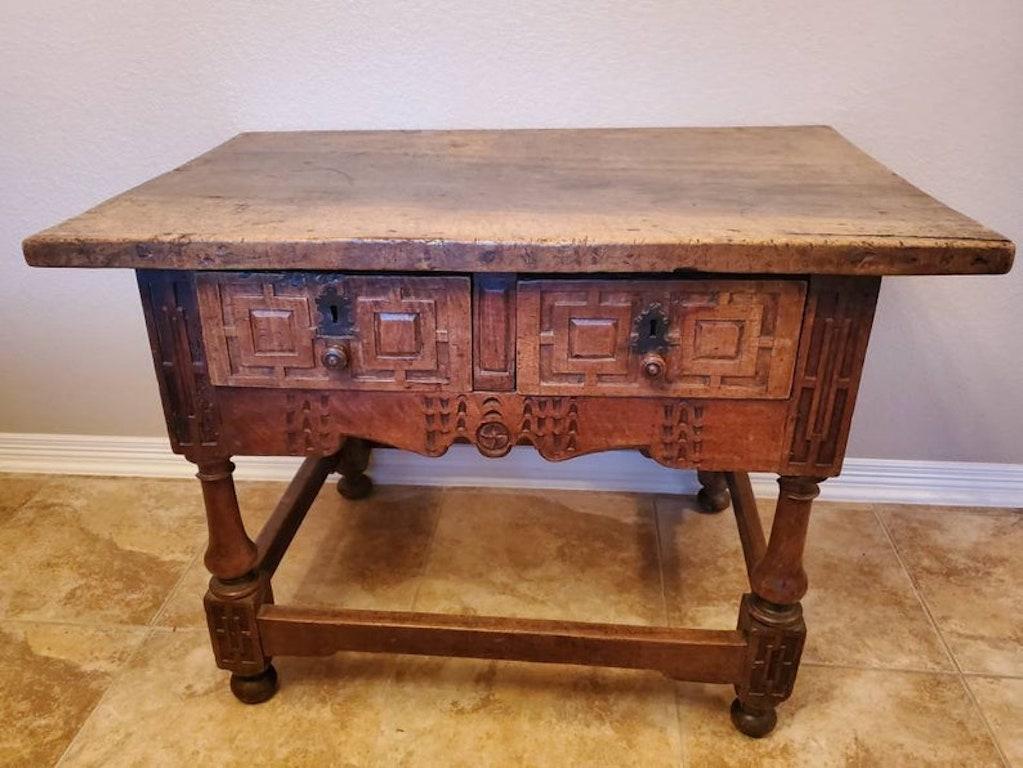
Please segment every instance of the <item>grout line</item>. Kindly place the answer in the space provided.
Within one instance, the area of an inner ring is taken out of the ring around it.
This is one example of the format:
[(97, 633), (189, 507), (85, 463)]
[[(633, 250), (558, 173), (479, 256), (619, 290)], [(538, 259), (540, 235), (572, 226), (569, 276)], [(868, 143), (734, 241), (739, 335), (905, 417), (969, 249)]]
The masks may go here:
[(143, 628), (147, 630), (134, 650), (128, 657), (120, 669), (112, 675), (108, 684), (79, 726), (74, 735), (54, 764), (54, 768), (59, 767), (79, 740), (83, 731), (108, 697), (110, 691), (127, 672), (154, 634), (151, 628)]
[(1023, 675), (1017, 674), (988, 673), (986, 672), (972, 672), (964, 671), (962, 674), (964, 678), (975, 678), (1007, 680), (1023, 680)]
[(428, 567), (432, 559), (434, 544), (441, 519), (444, 513), (444, 503), (448, 489), (443, 487), (438, 495), (436, 516), (427, 541), (421, 564), (416, 580), (416, 585), (413, 594), (410, 610), (415, 611)]
[[(162, 602), (160, 606), (147, 623), (149, 627), (167, 627), (156, 623), (164, 616), (166, 610), (172, 599), (176, 597), (189, 574), (203, 553), (202, 548), (197, 548), (197, 551), (188, 562)], [(176, 629), (176, 627), (168, 627), (171, 629)]]
[(916, 580), (908, 567), (902, 554), (882, 515), (878, 512), (877, 505), (872, 505), (871, 512), (882, 531), (893, 552), (898, 563), (910, 585), (911, 590), (916, 598), (931, 627), (938, 639), (953, 669), (957, 674), (962, 675), (962, 671), (946, 639), (942, 633), (928, 605)]
[[(661, 515), (657, 494), (651, 494), (649, 498), (653, 519), (657, 552), (658, 571), (660, 582), (664, 625), (669, 626), (668, 604), (666, 586), (663, 541), (661, 527)], [(679, 685), (676, 680), (668, 678), (671, 686), (675, 715), (676, 732), (679, 740), (679, 768), (686, 768), (686, 742), (682, 722), (682, 709), (680, 701)]]
[(0, 624), (44, 625), (58, 627), (67, 627), (105, 631), (114, 631), (127, 632), (131, 631), (142, 632), (147, 632), (151, 628), (144, 624), (126, 624), (95, 622), (84, 620), (16, 617), (0, 617)]
[(650, 495), (649, 501), (652, 514), (655, 534), (656, 552), (660, 585), (660, 592), (662, 607), (662, 619), (665, 626), (669, 626), (670, 620), (668, 610), (664, 557), (664, 544), (662, 536), (660, 521), (660, 512), (656, 495)]
[(895, 554), (896, 558), (910, 582), (911, 587), (919, 602), (926, 616), (952, 663), (960, 684), (981, 720), (991, 741), (1005, 768), (1012, 768), (1010, 763), (988, 719), (974, 693), (967, 682), (961, 666), (952, 651), (951, 647), (941, 630), (916, 580), (906, 564), (901, 552), (884, 519), (884, 515), (879, 514), (878, 505), (873, 505), (872, 511)]
[(892, 673), (897, 674), (903, 673), (921, 675), (937, 675), (959, 677), (960, 673), (955, 670), (941, 670), (906, 667), (894, 667), (866, 665), (830, 662), (814, 661), (803, 659), (800, 663), (800, 667), (804, 666), (821, 668), (867, 672)]

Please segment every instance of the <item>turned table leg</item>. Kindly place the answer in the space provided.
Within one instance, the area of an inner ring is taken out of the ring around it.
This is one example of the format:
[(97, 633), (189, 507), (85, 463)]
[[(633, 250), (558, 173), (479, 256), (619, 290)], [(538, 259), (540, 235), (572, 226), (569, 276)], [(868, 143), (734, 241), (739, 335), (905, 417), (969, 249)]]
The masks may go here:
[(730, 497), (725, 474), (721, 472), (698, 471), (698, 480), (702, 487), (698, 494), (697, 498), (701, 511), (708, 513), (717, 513), (728, 507), (730, 503)]
[(348, 438), (344, 443), (338, 455), (339, 460), (338, 469), (342, 476), (337, 485), (338, 492), (346, 499), (355, 500), (364, 498), (370, 494), (373, 488), (373, 484), (371, 480), (365, 473), (369, 461), (371, 446), (368, 441), (358, 438)]
[(254, 571), (257, 555), (256, 546), (246, 533), (241, 517), (232, 476), (234, 464), (226, 459), (198, 463), (208, 523), (209, 540), (204, 559), (205, 565), (212, 575), (204, 602), (214, 655), (218, 666), (232, 672), (230, 686), (235, 696), (244, 703), (260, 703), (272, 697), (277, 688), (277, 675), (269, 657), (264, 654), (256, 618), (260, 605), (273, 601), (267, 574)]
[(744, 681), (736, 685), (737, 696), (731, 707), (732, 721), (741, 732), (753, 737), (762, 737), (773, 729), (777, 720), (775, 706), (789, 697), (793, 689), (805, 638), (806, 630), (799, 601), (807, 589), (807, 576), (801, 564), (812, 501), (819, 493), (818, 478), (784, 476), (779, 479), (780, 491), (773, 524), (766, 551), (753, 570), (751, 577), (752, 594), (744, 595), (741, 602), (738, 628), (747, 636), (748, 646)]

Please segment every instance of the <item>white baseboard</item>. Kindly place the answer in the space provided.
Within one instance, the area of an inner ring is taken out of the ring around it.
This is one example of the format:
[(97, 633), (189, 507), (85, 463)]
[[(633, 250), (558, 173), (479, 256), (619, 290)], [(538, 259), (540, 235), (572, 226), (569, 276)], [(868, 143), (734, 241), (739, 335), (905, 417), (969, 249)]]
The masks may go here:
[[(402, 451), (382, 450), (374, 452), (371, 472), (378, 484), (438, 485), (606, 490), (692, 494), (698, 489), (694, 473), (669, 470), (633, 452), (606, 452), (558, 463), (546, 462), (529, 448), (518, 448), (501, 461), (486, 459), (470, 446), (456, 445), (441, 459), (430, 459)], [(822, 499), (838, 501), (976, 506), (1023, 507), (1023, 465), (848, 458), (841, 476), (822, 484)], [(195, 468), (180, 456), (173, 455), (165, 438), (0, 433), (0, 472), (41, 473), (182, 478), (194, 477)], [(236, 478), (252, 480), (290, 480), (301, 459), (282, 457), (238, 457)], [(752, 478), (757, 495), (774, 496), (777, 492), (774, 476), (756, 473)]]

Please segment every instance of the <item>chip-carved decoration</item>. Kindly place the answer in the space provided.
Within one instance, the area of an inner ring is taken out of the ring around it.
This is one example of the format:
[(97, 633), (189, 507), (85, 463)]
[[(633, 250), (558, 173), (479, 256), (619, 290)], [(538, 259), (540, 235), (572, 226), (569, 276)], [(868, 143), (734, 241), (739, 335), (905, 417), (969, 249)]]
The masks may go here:
[[(470, 287), (468, 278), (424, 276), (359, 276), (315, 273), (294, 275), (229, 273), (205, 273), (197, 277), (204, 338), (208, 350), (212, 383), (218, 386), (249, 386), (295, 388), (395, 390), (469, 389), (470, 382)], [(347, 365), (330, 367), (324, 364), (323, 355), (330, 347), (345, 349)]]
[[(232, 454), (327, 455), (336, 452), (347, 436), (432, 456), (443, 455), (454, 443), (470, 443), (496, 456), (514, 445), (532, 445), (546, 459), (556, 461), (605, 450), (637, 449), (665, 466), (717, 470), (740, 462), (754, 471), (777, 471), (789, 406), (787, 401), (698, 400), (654, 397), (618, 398), (519, 395), (515, 393), (475, 392), (454, 393), (302, 391), (273, 389), (227, 388), (220, 391), (219, 404), (232, 428), (222, 448)], [(484, 422), (504, 425), (479, 431)], [(740, 443), (733, 439), (735, 433), (745, 436)], [(502, 439), (506, 428), (510, 441)]]
[(216, 448), (220, 440), (222, 426), (214, 391), (209, 378), (200, 325), (195, 288), (191, 273), (139, 270), (137, 275), (148, 333), (170, 439), (175, 452), (197, 455)]
[(289, 451), (295, 454), (315, 455), (331, 452), (331, 448), (339, 445), (340, 441), (332, 422), (329, 398), (325, 393), (304, 395), (288, 391), (286, 398), (287, 406), (284, 413), (285, 427)]
[(211, 586), (204, 599), (205, 611), (216, 662), (219, 667), (243, 675), (257, 674), (264, 669), (268, 661), (263, 650), (257, 622), (257, 612), (262, 602), (270, 602), (268, 586), (260, 582), (254, 585), (254, 590), (244, 595), (236, 597), (218, 594)]
[(517, 440), (510, 427), (504, 423), (504, 415), (502, 411), (502, 400), (496, 396), (489, 396), (482, 401), (480, 422), (476, 429), (474, 442), (481, 454), (491, 458), (496, 458), (506, 455), (514, 445)]
[(792, 693), (806, 636), (806, 628), (799, 605), (786, 606), (787, 621), (772, 621), (770, 615), (757, 610), (755, 597), (747, 593), (743, 597), (740, 607), (738, 629), (745, 634), (748, 644), (745, 680), (736, 686), (737, 693), (746, 705), (756, 709), (768, 709), (787, 699)]
[(659, 450), (657, 457), (660, 462), (670, 465), (685, 463), (699, 464), (702, 454), (703, 415), (705, 406), (698, 403), (676, 400), (666, 402), (663, 406), (663, 418), (658, 439), (655, 444)]
[[(518, 286), (518, 388), (522, 393), (550, 395), (655, 395), (695, 398), (748, 398), (785, 399), (789, 394), (805, 294), (804, 280), (721, 280), (709, 279), (649, 281), (563, 280), (522, 280)], [(643, 354), (655, 351), (665, 357), (665, 374), (651, 378), (643, 373)]]
[(468, 401), (466, 395), (462, 394), (456, 397), (450, 396), (423, 396), (421, 404), (425, 428), (425, 454), (430, 455), (442, 455), (455, 439), (465, 435), (467, 430), (467, 415)]
[(880, 282), (878, 278), (815, 278), (811, 282), (806, 305), (804, 324), (787, 427), (787, 460), (785, 470), (792, 474), (837, 474), (840, 470), (873, 318)]
[(567, 457), (579, 450), (577, 440), (579, 412), (578, 403), (574, 397), (527, 397), (524, 402), (520, 433), (536, 446), (545, 455)]

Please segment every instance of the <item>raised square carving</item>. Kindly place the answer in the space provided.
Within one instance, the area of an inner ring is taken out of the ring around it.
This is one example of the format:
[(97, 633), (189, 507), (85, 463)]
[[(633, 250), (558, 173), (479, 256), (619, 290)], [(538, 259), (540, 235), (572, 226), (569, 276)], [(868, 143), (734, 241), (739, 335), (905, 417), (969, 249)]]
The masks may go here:
[(584, 291), (577, 289), (581, 281), (568, 281), (562, 290), (551, 291), (541, 309), (543, 327), (539, 334), (540, 353), (543, 365), (551, 375), (568, 383), (596, 383), (599, 376), (626, 376), (628, 369), (628, 348), (632, 309), (631, 298), (617, 291), (609, 292), (601, 290), (601, 284), (589, 284)]
[(716, 377), (755, 377), (757, 373), (758, 354), (761, 347), (768, 349), (769, 356), (775, 337), (761, 333), (761, 324), (765, 309), (773, 315), (776, 307), (767, 308), (767, 303), (773, 300), (773, 295), (742, 291), (717, 292), (683, 297), (680, 376), (702, 377), (710, 383), (716, 382)]
[[(470, 301), (468, 279), (459, 277), (353, 276), (317, 273), (296, 275), (205, 273), (197, 277), (200, 310), (212, 381), (215, 385), (343, 389), (415, 389), (469, 388)], [(347, 364), (327, 369), (322, 360), (330, 347), (343, 351)]]
[(253, 348), (256, 356), (274, 355), (279, 353), (294, 354), (295, 350), (295, 335), (293, 327), (294, 312), (287, 310), (265, 309), (252, 309), (249, 314), (249, 322)]
[(291, 294), (291, 286), (277, 286), (271, 283), (240, 283), (227, 286), (222, 296), (222, 328), (228, 350), (236, 372), (241, 375), (286, 375), (286, 368), (311, 368), (315, 365), (312, 338), (312, 319), (306, 297)]
[(745, 323), (741, 321), (713, 320), (697, 320), (694, 325), (693, 359), (698, 360), (712, 359), (717, 360), (737, 360), (741, 355), (741, 345), (745, 330)]
[(616, 351), (618, 335), (618, 327), (617, 320), (606, 318), (584, 318), (572, 317), (569, 322), (569, 358), (595, 360), (602, 359), (613, 359)]
[(362, 336), (359, 348), (362, 366), (368, 371), (414, 370), (431, 371), (437, 368), (437, 317), (435, 301), (431, 299), (415, 299), (404, 296), (399, 292), (390, 292), (384, 297), (358, 298), (356, 306), (356, 327), (370, 331)]
[[(518, 329), (519, 390), (525, 394), (667, 395), (691, 397), (786, 398), (790, 390), (806, 285), (802, 280), (774, 281), (713, 279), (612, 281), (590, 280), (526, 280), (519, 282)], [(663, 374), (647, 376), (641, 361), (651, 352), (663, 358)], [(652, 346), (644, 333), (657, 340)]]
[(403, 358), (414, 357), (420, 354), (423, 348), (418, 314), (405, 312), (381, 312), (376, 314), (375, 329), (375, 339), (378, 355), (382, 357), (396, 357)]

